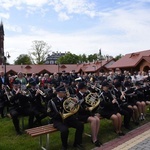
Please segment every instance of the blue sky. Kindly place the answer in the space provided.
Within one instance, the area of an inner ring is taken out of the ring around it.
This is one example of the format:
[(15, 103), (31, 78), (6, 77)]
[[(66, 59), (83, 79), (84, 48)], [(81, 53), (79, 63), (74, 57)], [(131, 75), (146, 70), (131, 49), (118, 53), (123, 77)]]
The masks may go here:
[(98, 53), (98, 51), (101, 47), (102, 54), (107, 55), (115, 56), (119, 54), (124, 54), (144, 50), (150, 49), (150, 35), (149, 37), (150, 29), (150, 0), (0, 0), (0, 18), (3, 22), (5, 31), (5, 52), (8, 51), (12, 57), (8, 60), (11, 64), (20, 54), (28, 54), (31, 48), (32, 41), (37, 40), (42, 40), (48, 43), (51, 47), (51, 51), (57, 51), (62, 52), (69, 51), (76, 54), (87, 54)]

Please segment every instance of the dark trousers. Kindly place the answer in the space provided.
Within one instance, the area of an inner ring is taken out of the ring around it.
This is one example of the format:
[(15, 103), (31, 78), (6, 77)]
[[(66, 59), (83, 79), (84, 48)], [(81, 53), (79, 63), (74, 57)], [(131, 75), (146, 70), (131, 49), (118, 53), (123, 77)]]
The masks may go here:
[(4, 107), (2, 107), (4, 106), (0, 107), (0, 113), (2, 118), (4, 118)]
[(29, 108), (25, 108), (21, 109), (23, 108), (20, 108), (16, 109), (12, 109), (10, 110), (10, 114), (12, 118), (12, 119), (16, 132), (20, 132), (19, 121), (18, 117), (21, 116), (29, 116), (29, 121), (28, 125), (29, 123), (29, 128), (33, 127), (33, 123), (34, 115), (31, 109)]
[(56, 128), (60, 131), (61, 135), (61, 139), (63, 147), (67, 148), (68, 144), (68, 137), (69, 131), (69, 127), (75, 128), (76, 129), (74, 141), (74, 146), (82, 144), (82, 136), (84, 127), (83, 123), (82, 123), (79, 121), (73, 116), (66, 118), (64, 121), (60, 120), (53, 120), (54, 126)]
[(126, 106), (122, 106), (120, 111), (119, 111), (122, 116), (123, 114), (124, 118), (124, 125), (125, 127), (129, 127), (130, 120), (133, 114), (133, 110), (129, 108)]
[(35, 106), (33, 107), (32, 108), (33, 112), (35, 117), (36, 117), (36, 121), (35, 122), (39, 124), (40, 126), (41, 124), (41, 120), (48, 116), (47, 112), (45, 107), (41, 106), (40, 107), (38, 106), (39, 107)]

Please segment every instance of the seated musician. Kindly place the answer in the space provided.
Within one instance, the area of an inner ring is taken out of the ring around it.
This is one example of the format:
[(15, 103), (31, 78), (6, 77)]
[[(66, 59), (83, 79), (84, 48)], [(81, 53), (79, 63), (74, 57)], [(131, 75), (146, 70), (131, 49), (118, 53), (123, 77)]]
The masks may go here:
[(113, 97), (113, 96), (109, 90), (109, 83), (106, 81), (105, 80), (102, 84), (102, 91), (101, 96), (102, 100), (100, 104), (101, 108), (100, 112), (101, 116), (105, 118), (110, 119), (112, 120), (115, 131), (115, 134), (116, 132), (119, 136), (123, 136), (124, 134), (121, 129), (122, 123), (122, 119), (121, 115), (118, 110), (115, 109), (115, 105), (119, 105), (116, 103), (118, 103), (115, 97)]
[(135, 125), (139, 125), (138, 119), (139, 115), (138, 109), (136, 105), (136, 95), (134, 91), (134, 87), (133, 89), (132, 86), (131, 82), (127, 81), (124, 83), (125, 90), (125, 92), (124, 90), (127, 99), (128, 107), (129, 109), (130, 107), (133, 111), (133, 113), (132, 118), (135, 124)]
[(89, 109), (90, 106), (85, 102), (85, 98), (87, 94), (87, 87), (84, 82), (80, 82), (78, 86), (79, 93), (78, 91), (77, 96), (79, 100), (79, 101), (81, 104), (78, 114), (78, 117), (80, 121), (85, 122), (89, 122), (91, 126), (92, 138), (91, 140), (93, 141), (91, 142), (95, 144), (95, 146), (100, 147), (101, 143), (98, 139), (98, 136), (100, 124), (99, 114), (98, 116), (94, 111), (95, 110), (91, 111)]
[[(62, 146), (62, 150), (67, 150), (68, 146), (68, 139), (69, 131), (69, 127), (75, 128), (76, 129), (74, 142), (73, 146), (79, 149), (83, 149), (82, 142), (82, 136), (84, 127), (83, 123), (82, 123), (78, 120), (74, 114), (71, 115), (64, 119), (63, 119), (62, 115), (64, 111), (65, 113), (64, 109), (63, 104), (66, 98), (66, 91), (64, 87), (65, 86), (60, 86), (56, 88), (56, 90), (57, 96), (51, 100), (49, 101), (48, 105), (48, 109), (49, 115), (52, 119), (55, 129), (56, 128), (60, 131), (61, 135)], [(76, 98), (75, 101), (77, 101)]]
[(34, 117), (32, 110), (30, 106), (30, 99), (27, 98), (26, 95), (23, 94), (20, 88), (20, 82), (16, 80), (15, 80), (13, 84), (13, 88), (11, 92), (12, 92), (12, 97), (10, 99), (10, 114), (15, 128), (16, 132), (18, 135), (22, 134), (20, 130), (19, 124), (19, 120), (18, 117), (21, 116), (29, 116), (29, 127), (30, 129), (33, 125), (33, 121)]
[(48, 116), (46, 108), (43, 103), (43, 99), (41, 98), (45, 97), (45, 93), (38, 88), (36, 82), (34, 81), (32, 81), (29, 83), (31, 87), (29, 90), (31, 95), (31, 105), (34, 115), (36, 118), (35, 122), (34, 120), (34, 125), (42, 125), (41, 120)]
[(138, 81), (136, 81), (135, 86), (135, 91), (134, 91), (136, 95), (136, 104), (138, 108), (139, 114), (140, 115), (139, 120), (142, 120), (140, 121), (145, 120), (146, 105), (145, 100), (146, 102), (144, 94), (144, 89), (142, 88), (142, 84)]
[(128, 107), (127, 100), (125, 96), (124, 90), (123, 92), (122, 90), (122, 86), (120, 82), (118, 81), (119, 82), (115, 82), (114, 85), (113, 92), (114, 90), (114, 95), (116, 96), (119, 106), (118, 108), (118, 105), (115, 105), (117, 110), (121, 113), (120, 114), (124, 116), (124, 126), (126, 129), (130, 129), (130, 125), (129, 125), (131, 118), (133, 114), (133, 110), (132, 109)]
[[(45, 96), (43, 98), (45, 102), (46, 105), (47, 106), (48, 101), (54, 97), (56, 96), (56, 91), (53, 85), (53, 82), (52, 81), (49, 81), (45, 82), (45, 87), (44, 85), (43, 91), (45, 94)], [(46, 108), (47, 108), (48, 107), (46, 107)]]
[(143, 85), (144, 83), (143, 87), (145, 99), (146, 105), (150, 105), (150, 86), (148, 78), (144, 80), (143, 81)]

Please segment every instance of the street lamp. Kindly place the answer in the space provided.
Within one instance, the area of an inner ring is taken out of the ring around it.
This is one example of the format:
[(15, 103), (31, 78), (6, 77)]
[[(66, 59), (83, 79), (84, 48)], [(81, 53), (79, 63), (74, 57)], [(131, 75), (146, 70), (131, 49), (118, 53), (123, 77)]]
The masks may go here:
[(10, 57), (9, 52), (6, 52), (6, 55), (4, 55), (4, 67), (5, 71), (4, 69), (5, 81), (4, 79), (5, 83), (6, 85), (6, 77), (7, 79), (6, 69), (7, 57), (9, 60)]

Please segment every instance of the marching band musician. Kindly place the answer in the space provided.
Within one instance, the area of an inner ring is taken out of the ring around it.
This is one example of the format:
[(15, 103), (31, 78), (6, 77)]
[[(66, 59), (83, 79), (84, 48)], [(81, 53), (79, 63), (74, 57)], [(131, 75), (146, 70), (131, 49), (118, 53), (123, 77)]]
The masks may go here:
[(79, 101), (81, 104), (78, 114), (78, 119), (83, 122), (89, 122), (91, 126), (92, 137), (91, 141), (93, 142), (91, 143), (94, 143), (96, 147), (100, 147), (102, 143), (98, 140), (98, 136), (100, 125), (100, 116), (99, 116), (93, 112), (92, 112), (87, 108), (89, 108), (88, 104), (85, 103), (85, 97), (87, 94), (86, 95), (87, 91), (87, 87), (85, 83), (84, 82), (80, 82), (78, 86), (79, 93), (78, 91), (77, 96), (79, 100)]
[(143, 80), (143, 87), (145, 98), (146, 105), (150, 105), (150, 84), (148, 83), (148, 79), (144, 79), (146, 80)]
[(117, 104), (116, 110), (117, 108), (118, 110), (120, 113), (120, 114), (124, 116), (124, 126), (126, 129), (130, 129), (130, 125), (129, 125), (131, 118), (133, 114), (133, 110), (130, 108), (128, 108), (127, 100), (126, 99), (125, 94), (122, 90), (121, 92), (122, 87), (121, 83), (119, 81), (114, 83), (114, 87), (113, 89), (115, 90), (113, 90), (118, 102), (119, 106), (119, 108)]
[(35, 118), (36, 116), (36, 121), (35, 119), (34, 124), (42, 125), (41, 124), (41, 120), (43, 119), (47, 116), (47, 112), (45, 107), (43, 106), (42, 101), (44, 99), (40, 98), (44, 96), (42, 94), (41, 96), (41, 91), (38, 87), (37, 89), (37, 85), (35, 81), (32, 81), (29, 83), (31, 87), (29, 90), (31, 94), (31, 105)]
[(136, 96), (133, 86), (132, 88), (132, 83), (128, 81), (127, 80), (124, 84), (125, 89), (125, 93), (128, 104), (128, 108), (130, 108), (134, 111), (133, 112), (132, 118), (135, 124), (135, 125), (139, 125), (138, 119), (139, 115), (137, 106), (136, 105)]
[(75, 115), (72, 115), (68, 117), (65, 119), (62, 118), (61, 114), (62, 114), (64, 110), (63, 105), (63, 103), (66, 97), (66, 91), (64, 86), (60, 86), (56, 88), (57, 96), (51, 100), (49, 101), (48, 105), (48, 109), (49, 115), (52, 119), (55, 129), (56, 128), (60, 131), (62, 144), (62, 150), (67, 150), (68, 146), (68, 141), (69, 129), (67, 128), (71, 127), (76, 129), (74, 142), (73, 146), (79, 149), (83, 149), (82, 142), (82, 135), (84, 127), (83, 123), (80, 122)]
[(46, 100), (47, 102), (51, 99), (56, 96), (56, 91), (52, 81), (48, 81), (44, 84), (46, 84), (43, 89), (43, 90), (46, 95)]
[(135, 86), (135, 91), (134, 91), (136, 95), (136, 105), (137, 105), (140, 116), (139, 119), (139, 120), (143, 121), (141, 120), (145, 120), (145, 118), (146, 106), (144, 92), (142, 86), (141, 88), (142, 83), (141, 85), (140, 81), (136, 81)]
[(101, 96), (102, 100), (100, 104), (101, 108), (100, 113), (102, 117), (109, 119), (111, 119), (113, 123), (115, 130), (116, 133), (120, 136), (126, 135), (122, 132), (121, 128), (122, 124), (122, 120), (121, 115), (118, 110), (115, 109), (115, 105), (118, 105), (118, 103), (115, 97), (113, 97), (113, 96), (109, 90), (109, 83), (106, 81), (105, 80), (102, 84), (102, 91)]
[(17, 80), (15, 80), (13, 84), (13, 88), (12, 91), (13, 95), (10, 99), (10, 105), (11, 103), (10, 110), (10, 114), (16, 131), (17, 135), (18, 135), (22, 134), (20, 130), (19, 124), (19, 120), (18, 117), (23, 115), (24, 116), (29, 116), (29, 128), (33, 127), (33, 122), (34, 116), (31, 108), (29, 102), (30, 104), (30, 99), (29, 99), (24, 95), (22, 95), (22, 91), (20, 89), (20, 82)]

